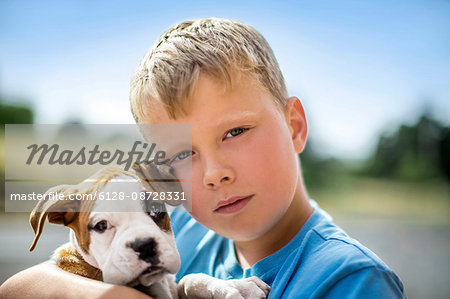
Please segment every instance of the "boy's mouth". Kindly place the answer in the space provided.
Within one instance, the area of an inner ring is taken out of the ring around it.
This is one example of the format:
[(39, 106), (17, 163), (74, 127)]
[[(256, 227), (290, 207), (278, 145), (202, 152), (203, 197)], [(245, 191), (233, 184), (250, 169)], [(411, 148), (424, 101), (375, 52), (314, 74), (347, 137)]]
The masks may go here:
[(214, 212), (222, 214), (232, 214), (238, 212), (243, 209), (252, 198), (254, 196), (253, 194), (248, 196), (234, 197), (227, 198), (226, 200), (219, 201), (216, 208), (215, 208)]

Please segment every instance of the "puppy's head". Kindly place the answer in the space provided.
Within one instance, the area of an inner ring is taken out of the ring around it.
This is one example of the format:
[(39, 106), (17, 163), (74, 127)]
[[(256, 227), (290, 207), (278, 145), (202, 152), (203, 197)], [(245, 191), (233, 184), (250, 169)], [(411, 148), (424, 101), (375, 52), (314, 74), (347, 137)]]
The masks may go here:
[[(55, 187), (46, 192), (45, 200), (38, 203), (30, 217), (30, 222), (35, 232), (35, 238), (29, 250), (34, 249), (42, 231), (46, 218), (50, 222), (67, 226), (71, 228), (71, 240), (74, 246), (88, 263), (101, 270), (105, 282), (117, 284), (140, 284), (148, 286), (168, 273), (176, 273), (180, 265), (180, 261), (171, 229), (169, 216), (164, 205), (160, 201), (132, 200), (149, 189), (135, 173), (127, 172), (118, 169), (106, 168), (80, 184), (73, 186), (65, 185)], [(95, 200), (70, 200), (71, 194), (97, 194)], [(56, 193), (63, 194), (63, 200), (51, 200), (51, 195)], [(114, 194), (118, 194), (113, 201)]]

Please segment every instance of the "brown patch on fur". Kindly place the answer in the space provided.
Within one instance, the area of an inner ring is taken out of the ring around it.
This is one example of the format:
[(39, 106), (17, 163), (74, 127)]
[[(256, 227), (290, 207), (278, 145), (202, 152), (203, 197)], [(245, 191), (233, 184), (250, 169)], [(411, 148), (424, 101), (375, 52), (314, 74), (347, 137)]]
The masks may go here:
[(66, 225), (71, 228), (74, 232), (75, 233), (78, 244), (83, 251), (88, 254), (89, 254), (90, 239), (90, 235), (88, 230), (87, 227), (89, 222), (89, 218), (90, 212), (79, 212), (77, 217), (70, 224)]
[[(132, 169), (135, 171), (138, 178), (142, 185), (145, 187), (146, 191), (153, 192), (166, 192), (168, 191), (182, 193), (183, 191), (179, 180), (175, 177), (173, 169), (168, 165), (165, 164), (157, 165), (153, 161), (145, 161), (140, 163), (136, 163), (136, 162), (132, 165)], [(182, 205), (180, 204), (184, 203), (180, 200), (169, 200), (163, 202), (165, 203), (174, 206)]]
[(163, 212), (158, 215), (154, 216), (150, 216), (157, 226), (162, 230), (167, 232), (171, 232), (171, 222), (169, 214), (167, 212)]
[(163, 213), (165, 214), (164, 218), (160, 225), (158, 225), (160, 228), (166, 231), (171, 232), (171, 222), (170, 217), (167, 212)]
[(55, 251), (54, 256), (57, 261), (57, 265), (62, 269), (68, 272), (86, 277), (100, 281), (103, 281), (102, 272), (100, 269), (94, 267), (87, 263), (74, 247), (70, 244), (69, 244)]

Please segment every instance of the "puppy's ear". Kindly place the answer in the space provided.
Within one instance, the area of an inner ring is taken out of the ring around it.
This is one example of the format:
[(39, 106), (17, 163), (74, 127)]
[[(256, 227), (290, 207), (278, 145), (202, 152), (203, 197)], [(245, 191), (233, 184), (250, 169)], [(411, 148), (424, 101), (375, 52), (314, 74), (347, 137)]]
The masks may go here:
[[(150, 192), (179, 192), (179, 193), (183, 192), (181, 185), (175, 175), (173, 168), (166, 164), (157, 165), (153, 161), (146, 161), (138, 163), (136, 161), (132, 166), (133, 170), (134, 170), (140, 179), (146, 190)], [(170, 200), (164, 202), (173, 206), (177, 206), (183, 203), (179, 200), (168, 201)]]
[(37, 204), (31, 213), (29, 221), (35, 233), (35, 236), (31, 246), (30, 245), (29, 251), (33, 251), (42, 233), (44, 224), (47, 217), (49, 222), (57, 224), (69, 225), (79, 213), (75, 212), (79, 210), (79, 201), (75, 200), (61, 199), (53, 199), (52, 196), (56, 194), (64, 194), (64, 192), (67, 188), (67, 186), (63, 185), (49, 189), (46, 193), (43, 200)]

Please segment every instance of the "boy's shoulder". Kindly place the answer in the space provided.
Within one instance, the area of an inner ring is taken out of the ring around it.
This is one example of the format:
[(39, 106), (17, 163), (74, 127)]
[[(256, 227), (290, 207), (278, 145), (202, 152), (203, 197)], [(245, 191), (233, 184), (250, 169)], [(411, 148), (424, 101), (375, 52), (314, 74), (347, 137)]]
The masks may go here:
[[(399, 298), (405, 298), (403, 284), (396, 274), (375, 254), (356, 240), (350, 237), (340, 228), (333, 223), (330, 216), (316, 205), (314, 213), (299, 233), (302, 239), (297, 242), (298, 247), (291, 252), (291, 256), (285, 261), (285, 265), (280, 269), (280, 273), (290, 273), (289, 281), (285, 283), (284, 289), (279, 289), (275, 297), (288, 297), (295, 293), (298, 297), (319, 298), (325, 297), (334, 298), (357, 298), (361, 297), (368, 298), (378, 298), (382, 297)], [(283, 284), (282, 279), (273, 281), (275, 285)], [(290, 264), (295, 262), (295, 266)]]
[(243, 270), (239, 265), (236, 259), (232, 242), (197, 223), (188, 213), (172, 213), (174, 230), (182, 261), (179, 277), (190, 273), (201, 272), (223, 279), (238, 278), (257, 276), (273, 287), (269, 297), (274, 298), (288, 298), (294, 295), (298, 298), (333, 297), (379, 297), (387, 296), (397, 298), (404, 297), (403, 285), (398, 277), (371, 251), (349, 236), (331, 221), (331, 217), (313, 202), (315, 210), (313, 214), (294, 238), (280, 250), (260, 261), (251, 268)]
[(309, 257), (309, 261), (330, 266), (335, 265), (340, 268), (346, 267), (350, 270), (371, 267), (376, 267), (382, 269), (388, 269), (384, 262), (370, 250), (356, 240), (347, 235), (345, 231), (332, 222), (332, 218), (326, 212), (315, 205), (315, 211), (298, 235), (302, 235), (300, 241), (303, 247), (298, 249), (304, 255)]

